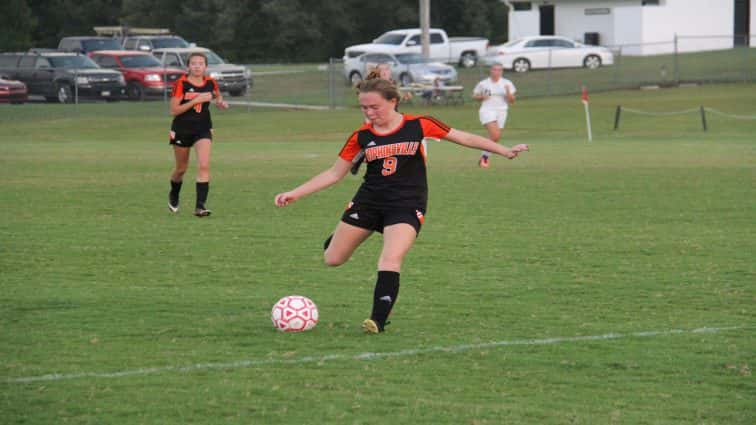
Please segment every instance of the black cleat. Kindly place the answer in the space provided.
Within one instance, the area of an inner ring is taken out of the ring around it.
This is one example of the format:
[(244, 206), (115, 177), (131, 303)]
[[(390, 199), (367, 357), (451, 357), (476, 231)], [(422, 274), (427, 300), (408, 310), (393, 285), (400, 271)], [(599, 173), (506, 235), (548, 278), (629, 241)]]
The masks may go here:
[(175, 196), (171, 193), (169, 193), (169, 201), (168, 206), (169, 210), (173, 213), (177, 213), (179, 210), (179, 199), (178, 195)]
[(212, 213), (211, 211), (203, 207), (201, 208), (196, 208), (194, 214), (195, 216), (200, 217), (206, 217), (211, 215)]

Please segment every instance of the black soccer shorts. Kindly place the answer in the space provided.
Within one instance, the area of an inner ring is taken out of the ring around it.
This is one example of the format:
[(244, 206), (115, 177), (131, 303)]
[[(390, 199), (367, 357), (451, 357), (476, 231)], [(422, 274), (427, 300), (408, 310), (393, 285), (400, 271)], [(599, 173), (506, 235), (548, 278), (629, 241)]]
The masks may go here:
[(175, 132), (171, 131), (169, 140), (169, 144), (179, 147), (184, 147), (189, 148), (193, 146), (196, 142), (202, 139), (210, 139), (212, 142), (212, 130), (207, 130), (191, 133), (183, 133)]
[(415, 230), (418, 235), (424, 222), (425, 211), (418, 209), (382, 209), (370, 207), (362, 207), (351, 202), (348, 207), (344, 212), (342, 216), (341, 221), (358, 227), (383, 233), (384, 227), (400, 223), (405, 223), (411, 225)]

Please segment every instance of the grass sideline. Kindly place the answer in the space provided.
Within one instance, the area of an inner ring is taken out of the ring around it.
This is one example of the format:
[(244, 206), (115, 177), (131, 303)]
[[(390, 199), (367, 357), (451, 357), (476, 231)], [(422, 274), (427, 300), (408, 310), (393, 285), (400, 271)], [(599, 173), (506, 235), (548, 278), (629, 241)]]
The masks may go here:
[[(403, 270), (401, 294), (389, 333), (372, 338), (361, 334), (358, 325), (368, 311), (380, 238), (373, 237), (346, 266), (332, 270), (322, 265), (320, 246), (360, 181), (354, 178), (281, 211), (272, 207), (273, 196), (327, 167), (361, 118), (356, 108), (329, 112), (296, 112), (237, 109), (213, 114), (217, 129), (210, 202), (217, 215), (201, 221), (187, 213), (194, 189), (186, 184), (183, 212), (171, 217), (164, 206), (172, 157), (167, 144), (168, 116), (162, 103), (4, 106), (0, 115), (0, 199), (5, 211), (0, 226), (0, 415), (5, 423), (178, 423), (450, 423), (489, 424), (514, 423), (751, 424), (755, 415), (753, 381), (756, 221), (754, 122), (709, 117), (709, 132), (702, 133), (698, 116), (652, 117), (625, 115), (620, 132), (611, 132), (615, 104), (659, 112), (703, 105), (742, 115), (756, 113), (753, 85), (736, 84), (645, 92), (629, 91), (593, 95), (594, 143), (587, 143), (579, 96), (523, 100), (512, 108), (505, 143), (530, 143), (534, 151), (513, 162), (495, 159), (487, 172), (475, 168), (476, 152), (445, 143), (430, 144), (430, 202), (426, 225)], [(268, 320), (271, 306), (281, 296), (294, 293), (310, 296), (320, 305), (321, 322), (313, 332), (299, 335), (276, 334)], [(221, 369), (201, 369), (109, 378), (84, 378), (19, 384), (12, 379), (56, 373), (107, 372), (251, 360), (272, 360), (267, 364)], [(349, 356), (493, 342), (602, 335), (619, 332), (628, 338), (535, 345), (517, 345), (358, 360)], [(428, 112), (460, 129), (481, 132), (474, 106), (411, 109), (407, 112)], [(643, 338), (632, 333), (703, 327), (738, 327), (718, 333), (687, 332)], [(340, 355), (346, 359), (292, 364), (286, 360)]]

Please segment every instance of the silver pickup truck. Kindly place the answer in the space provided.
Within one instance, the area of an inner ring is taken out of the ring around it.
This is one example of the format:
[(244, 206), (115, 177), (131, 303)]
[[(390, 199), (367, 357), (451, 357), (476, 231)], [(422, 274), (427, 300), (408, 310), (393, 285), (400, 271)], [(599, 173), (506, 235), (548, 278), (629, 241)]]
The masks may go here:
[(227, 63), (219, 56), (209, 49), (198, 47), (193, 47), (189, 48), (167, 48), (153, 49), (152, 53), (164, 66), (184, 69), (188, 68), (187, 60), (190, 54), (194, 52), (200, 52), (206, 55), (208, 59), (207, 75), (215, 79), (217, 82), (221, 91), (229, 93), (232, 96), (243, 96), (253, 86), (253, 82), (250, 70), (242, 66)]

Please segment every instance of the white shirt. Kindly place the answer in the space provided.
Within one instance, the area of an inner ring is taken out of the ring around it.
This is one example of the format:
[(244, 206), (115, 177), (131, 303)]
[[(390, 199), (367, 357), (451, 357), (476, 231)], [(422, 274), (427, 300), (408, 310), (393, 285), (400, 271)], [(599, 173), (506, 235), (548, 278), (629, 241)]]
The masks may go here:
[(516, 93), (516, 89), (513, 83), (509, 79), (501, 78), (494, 83), (490, 77), (476, 84), (473, 93), (475, 95), (486, 94), (490, 97), (481, 103), (481, 109), (508, 109), (508, 103), (506, 97), (506, 90), (509, 89), (510, 93), (514, 95)]

